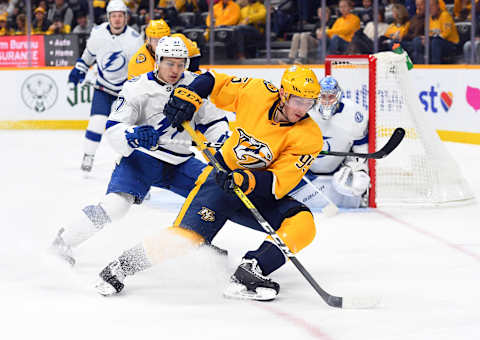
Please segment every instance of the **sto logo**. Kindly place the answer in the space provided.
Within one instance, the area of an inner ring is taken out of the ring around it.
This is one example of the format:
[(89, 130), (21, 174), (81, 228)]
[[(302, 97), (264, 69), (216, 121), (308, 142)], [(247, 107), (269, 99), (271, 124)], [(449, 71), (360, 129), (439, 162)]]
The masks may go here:
[(445, 112), (448, 112), (453, 103), (453, 96), (452, 92), (448, 92), (444, 91), (440, 92), (436, 91), (434, 86), (430, 86), (430, 91), (421, 91), (419, 94), (419, 99), (424, 108), (425, 111), (430, 111), (433, 113), (438, 113), (438, 107), (437, 100), (441, 100), (440, 101), (441, 106)]
[(468, 86), (467, 85), (466, 94), (466, 100), (469, 105), (477, 112), (480, 108), (480, 89), (474, 87)]

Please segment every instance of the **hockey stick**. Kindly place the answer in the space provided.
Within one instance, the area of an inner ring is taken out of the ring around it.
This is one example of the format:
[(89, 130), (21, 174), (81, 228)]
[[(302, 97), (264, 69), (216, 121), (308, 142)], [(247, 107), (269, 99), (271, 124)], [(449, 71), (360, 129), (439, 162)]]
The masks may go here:
[(329, 203), (323, 208), (322, 207), (322, 211), (327, 217), (331, 217), (337, 214), (339, 210), (337, 206), (332, 202), (330, 198), (319, 189), (308, 179), (306, 175), (301, 179), (303, 180), (308, 184), (324, 199)]
[(104, 87), (104, 86), (93, 83), (89, 81), (88, 81), (84, 84), (92, 87), (94, 87), (93, 88), (106, 93), (113, 96), (118, 97), (119, 95), (118, 93), (109, 89)]
[(405, 130), (399, 127), (394, 130), (392, 135), (384, 146), (379, 150), (373, 153), (364, 153), (346, 152), (326, 151), (322, 151), (319, 153), (325, 155), (338, 156), (348, 156), (371, 159), (380, 159), (385, 157), (391, 153), (400, 143), (403, 139), (405, 135)]
[[(321, 151), (320, 154), (328, 156), (339, 156), (343, 157), (347, 156), (370, 159), (380, 159), (385, 157), (391, 153), (400, 143), (403, 139), (405, 135), (405, 130), (402, 128), (396, 128), (392, 135), (384, 146), (380, 150), (373, 153), (361, 153), (349, 152), (327, 151)], [(194, 141), (184, 140), (176, 140), (165, 138), (160, 137), (158, 141), (159, 144), (178, 144), (190, 146), (198, 146), (198, 142), (201, 146), (210, 147), (218, 149), (222, 147), (224, 143), (201, 142)]]
[[(267, 221), (266, 221), (253, 204), (239, 187), (235, 186), (233, 190), (234, 192), (242, 202), (250, 211), (266, 233), (270, 235), (276, 244), (281, 250), (292, 262), (311, 285), (327, 304), (333, 307), (342, 308), (352, 308), (356, 309), (365, 308), (371, 308), (378, 304), (378, 300), (373, 298), (351, 298), (339, 297), (331, 295), (319, 286), (318, 284), (290, 250)], [(204, 143), (201, 142), (193, 129), (189, 124), (189, 122), (184, 122), (182, 125), (196, 143), (198, 150), (204, 154), (212, 164), (216, 171), (225, 171)]]

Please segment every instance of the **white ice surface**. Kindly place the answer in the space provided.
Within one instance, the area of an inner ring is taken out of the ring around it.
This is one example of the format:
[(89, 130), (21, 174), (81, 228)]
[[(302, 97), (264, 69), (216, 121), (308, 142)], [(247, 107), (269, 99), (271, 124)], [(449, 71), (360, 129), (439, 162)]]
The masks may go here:
[[(480, 339), (480, 241), (479, 204), (445, 209), (393, 209), (364, 212), (342, 213), (330, 219), (316, 213), (317, 235), (313, 243), (297, 257), (323, 288), (335, 295), (377, 295), (382, 297), (382, 304), (374, 310), (342, 310), (328, 307), (290, 263), (272, 275), (282, 286), (277, 300), (266, 304), (222, 299), (221, 292), (244, 251), (258, 245), (263, 238), (263, 234), (233, 225), (227, 225), (215, 240), (217, 244), (230, 250), (228, 261), (204, 251), (154, 268), (126, 280), (126, 288), (120, 296), (105, 298), (97, 295), (93, 288), (98, 272), (115, 256), (157, 230), (168, 226), (175, 218), (181, 199), (165, 192), (165, 205), (135, 206), (124, 220), (108, 227), (76, 250), (78, 265), (72, 270), (44, 255), (58, 228), (68, 222), (70, 214), (86, 205), (96, 203), (104, 192), (116, 157), (106, 144), (102, 144), (97, 155), (91, 179), (83, 179), (79, 170), (83, 131), (0, 131), (1, 164), (0, 169), (1, 210), (0, 257), (0, 340), (21, 339), (252, 339), (412, 340), (441, 340)], [(476, 194), (480, 198), (480, 146), (447, 143)]]

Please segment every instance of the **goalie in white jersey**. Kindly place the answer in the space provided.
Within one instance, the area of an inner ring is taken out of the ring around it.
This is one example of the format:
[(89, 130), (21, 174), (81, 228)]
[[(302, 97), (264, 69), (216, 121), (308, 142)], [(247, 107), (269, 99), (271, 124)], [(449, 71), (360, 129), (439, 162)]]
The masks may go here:
[[(335, 205), (341, 208), (358, 208), (366, 205), (366, 194), (370, 181), (366, 160), (353, 157), (333, 157), (320, 154), (315, 160), (306, 175), (311, 183), (307, 183), (304, 179), (289, 195), (308, 206), (312, 210), (321, 209), (330, 203), (324, 196), (328, 197)], [(321, 128), (323, 135), (324, 151), (335, 151), (364, 153), (368, 151), (368, 117), (364, 112), (361, 106), (348, 99), (342, 97), (342, 91), (336, 80), (332, 76), (327, 76), (320, 81), (320, 96), (317, 104), (309, 113)]]
[[(106, 225), (123, 217), (131, 205), (141, 203), (151, 186), (167, 189), (185, 197), (193, 188), (196, 180), (206, 164), (195, 158), (188, 145), (169, 143), (158, 145), (159, 138), (177, 140), (192, 140), (186, 131), (180, 132), (173, 128), (163, 113), (164, 107), (173, 91), (180, 85), (189, 85), (197, 75), (186, 70), (189, 62), (187, 47), (180, 38), (162, 37), (157, 46), (155, 60), (155, 71), (143, 74), (127, 82), (112, 106), (112, 112), (107, 123), (106, 137), (114, 149), (122, 156), (113, 171), (106, 195), (99, 204), (89, 205), (83, 208), (69, 225), (60, 229), (51, 249), (55, 253), (73, 265), (75, 260), (70, 249), (85, 241)], [(209, 142), (223, 142), (227, 137), (229, 129), (225, 113), (207, 101), (204, 102), (191, 121), (192, 127), (198, 131), (203, 132)]]
[[(76, 63), (69, 75), (69, 81), (76, 85), (84, 80), (90, 66), (97, 63), (97, 84), (118, 93), (127, 79), (128, 63), (130, 59), (143, 44), (143, 40), (140, 34), (127, 25), (127, 8), (122, 0), (111, 0), (106, 8), (108, 21), (93, 28), (82, 56)], [(95, 154), (105, 129), (105, 124), (110, 113), (110, 107), (117, 97), (105, 92), (95, 89), (92, 102), (89, 122), (85, 136), (84, 154), (81, 169), (86, 172), (91, 171)]]

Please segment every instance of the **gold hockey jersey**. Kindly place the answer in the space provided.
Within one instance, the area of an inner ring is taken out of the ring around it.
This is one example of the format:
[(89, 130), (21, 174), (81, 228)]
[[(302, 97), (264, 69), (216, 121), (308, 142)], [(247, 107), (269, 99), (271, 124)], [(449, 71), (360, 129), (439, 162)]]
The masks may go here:
[(147, 48), (145, 43), (133, 56), (130, 60), (128, 66), (128, 78), (129, 80), (142, 74), (150, 72), (154, 70), (155, 62), (154, 56), (150, 52)]
[(232, 125), (233, 129), (231, 137), (225, 142), (220, 151), (223, 159), (228, 167), (232, 170), (236, 169), (265, 170), (270, 171), (273, 175), (272, 183), (266, 187), (278, 199), (282, 198), (297, 185), (321, 150), (323, 146), (323, 140), (322, 133), (318, 125), (307, 115), (296, 123), (278, 123), (273, 120), (273, 116), (280, 101), (279, 91), (274, 85), (264, 79), (239, 78), (214, 72), (215, 82), (213, 89), (210, 95), (210, 100), (220, 109), (236, 112), (236, 121)]

